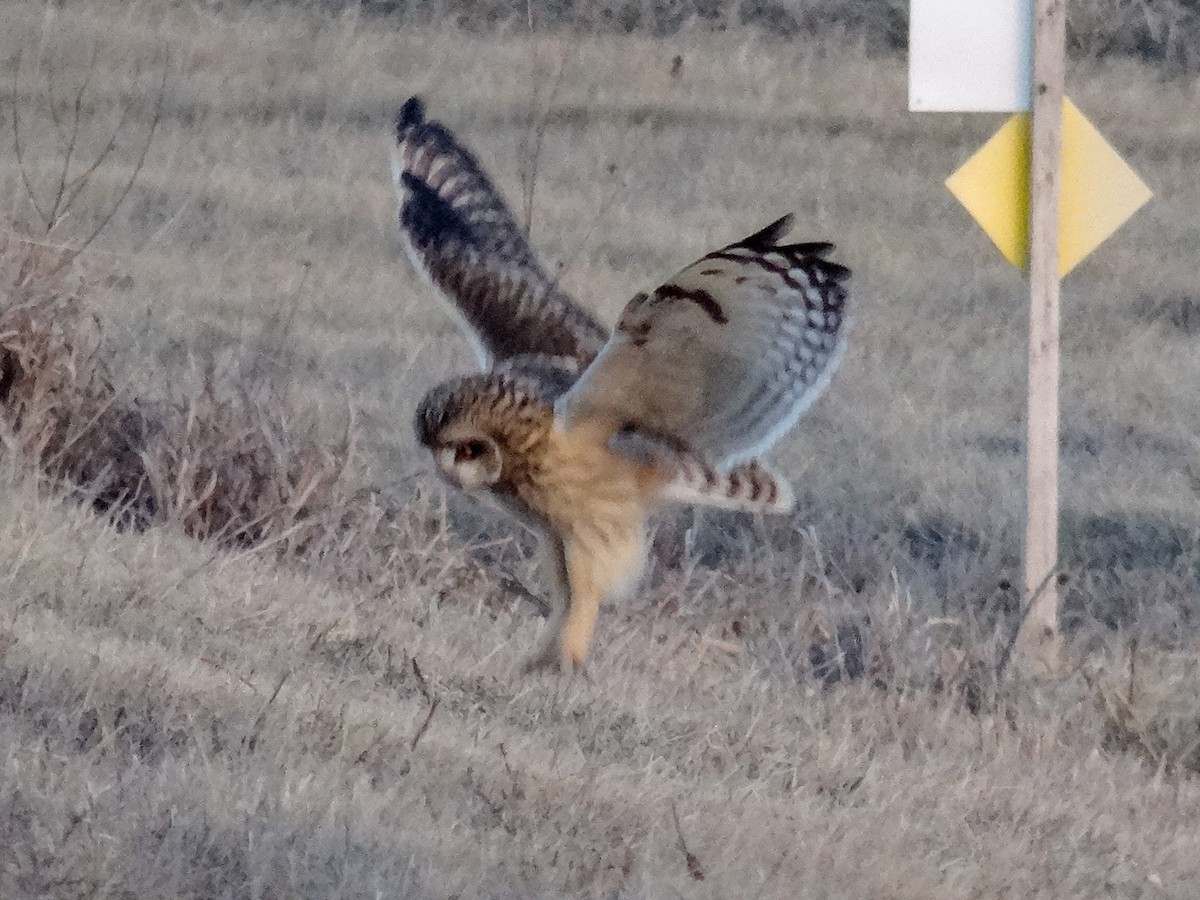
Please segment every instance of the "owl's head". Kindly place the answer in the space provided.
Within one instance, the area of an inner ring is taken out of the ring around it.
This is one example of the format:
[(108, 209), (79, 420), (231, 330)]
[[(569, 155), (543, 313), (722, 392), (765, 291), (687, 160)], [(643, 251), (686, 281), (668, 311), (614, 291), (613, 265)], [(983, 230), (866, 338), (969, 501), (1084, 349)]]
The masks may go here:
[(418, 409), (414, 425), (418, 441), (432, 453), (440, 475), (454, 485), (468, 491), (489, 488), (497, 482), (503, 473), (503, 459), (497, 438), (479, 425), (474, 416), (466, 415), (454, 397), (436, 389), (427, 396)]
[(548, 426), (552, 416), (551, 408), (530, 391), (524, 380), (492, 371), (455, 380), (432, 389), (421, 402), (416, 412), (414, 427), (418, 442), (431, 452), (441, 476), (453, 485), (468, 491), (502, 489), (500, 481), (511, 482), (522, 465), (521, 452), (513, 452), (513, 447), (529, 448), (529, 436)]
[(499, 446), (495, 439), (481, 432), (466, 430), (459, 431), (451, 430), (431, 449), (440, 474), (454, 485), (468, 491), (490, 488), (498, 482), (503, 472), (503, 462)]

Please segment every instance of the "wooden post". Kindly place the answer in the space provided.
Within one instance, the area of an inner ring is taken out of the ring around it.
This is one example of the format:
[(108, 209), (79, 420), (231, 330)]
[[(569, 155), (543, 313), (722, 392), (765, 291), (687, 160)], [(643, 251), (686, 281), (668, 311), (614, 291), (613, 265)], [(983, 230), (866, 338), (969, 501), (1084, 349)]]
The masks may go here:
[(1056, 571), (1058, 554), (1059, 354), (1059, 203), (1062, 155), (1062, 108), (1064, 91), (1066, 0), (1034, 0), (1032, 156), (1030, 174), (1030, 324), (1027, 456), (1027, 527), (1025, 545), (1025, 596), (1028, 606), (1015, 649), (1019, 663), (1032, 675), (1055, 671), (1060, 651)]

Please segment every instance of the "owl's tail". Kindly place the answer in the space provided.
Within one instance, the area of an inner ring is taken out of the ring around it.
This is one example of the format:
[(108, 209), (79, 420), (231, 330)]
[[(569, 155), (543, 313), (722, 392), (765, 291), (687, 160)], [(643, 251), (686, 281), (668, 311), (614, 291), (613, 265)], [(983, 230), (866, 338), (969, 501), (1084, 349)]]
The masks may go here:
[(674, 477), (662, 489), (662, 499), (672, 502), (708, 506), (737, 511), (783, 514), (792, 510), (794, 498), (791, 486), (787, 480), (758, 461), (752, 461), (723, 472), (693, 457), (681, 456), (676, 460), (677, 466)]

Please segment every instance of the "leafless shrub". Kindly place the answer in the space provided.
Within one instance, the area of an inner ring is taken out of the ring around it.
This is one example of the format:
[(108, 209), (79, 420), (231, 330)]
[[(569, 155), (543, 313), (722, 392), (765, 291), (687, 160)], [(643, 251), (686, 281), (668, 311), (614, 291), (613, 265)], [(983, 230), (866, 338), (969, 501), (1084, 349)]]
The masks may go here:
[[(543, 71), (536, 54), (530, 56), (529, 89), (529, 119), (518, 149), (518, 168), (521, 185), (523, 222), (527, 234), (531, 232), (535, 205), (535, 199), (538, 177), (538, 168), (550, 113), (562, 84), (571, 46), (569, 42), (560, 53), (555, 72), (545, 90), (540, 88), (548, 73)], [(533, 21), (531, 16), (530, 27)]]
[(195, 364), (186, 382), (166, 398), (150, 403), (138, 400), (112, 376), (98, 322), (88, 313), (82, 295), (88, 279), (77, 275), (78, 248), (58, 249), (10, 236), (0, 248), (0, 406), (8, 449), (16, 451), (120, 521), (143, 527), (154, 521), (176, 521), (191, 535), (244, 546), (267, 542), (302, 542), (304, 525), (333, 503), (334, 486), (340, 482), (353, 455), (354, 431), (350, 416), (341, 442), (329, 447), (290, 421), (268, 393), (242, 382), (233, 368)]
[(203, 538), (215, 537), (243, 545), (296, 538), (315, 511), (326, 509), (334, 499), (334, 487), (344, 475), (353, 453), (354, 431), (350, 416), (341, 444), (329, 447), (312, 437), (306, 428), (294, 426), (268, 395), (240, 382), (235, 373), (210, 365), (194, 368), (189, 384), (179, 398), (163, 407), (156, 438), (141, 454), (151, 494), (162, 516), (181, 522), (190, 534)]
[(384, 589), (396, 582), (427, 579), (450, 565), (444, 548), (447, 531), (445, 512), (432, 511), (425, 496), (405, 497), (405, 508), (372, 490), (355, 490), (346, 474), (354, 462), (358, 429), (349, 405), (339, 437), (321, 437), (310, 417), (295, 412), (266, 379), (250, 378), (232, 355), (218, 360), (195, 360), (184, 375), (162, 387), (153, 399), (140, 398), (116, 375), (99, 321), (88, 309), (85, 292), (108, 275), (83, 271), (87, 256), (20, 237), (0, 231), (0, 454), (37, 468), (53, 483), (122, 526), (140, 528), (169, 523), (191, 536), (225, 547), (264, 551), (321, 569), (326, 580)]
[[(24, 193), (37, 219), (34, 228), (43, 240), (50, 240), (73, 213), (81, 197), (101, 172), (116, 182), (116, 190), (76, 242), (58, 247), (58, 266), (65, 267), (103, 232), (134, 186), (142, 170), (161, 118), (170, 62), (164, 49), (150, 117), (138, 134), (131, 120), (132, 103), (128, 93), (103, 132), (105, 116), (95, 109), (91, 89), (100, 47), (93, 45), (83, 77), (73, 86), (62, 86), (54, 61), (40, 61), (45, 71), (45, 96), (36, 96), (37, 103), (22, 103), (23, 58), (20, 50), (13, 61), (10, 117), (12, 145)], [(37, 156), (46, 171), (38, 173), (29, 157), (31, 128), (38, 135)], [(141, 80), (142, 66), (135, 66), (130, 80), (135, 84)]]
[[(86, 307), (85, 294), (103, 274), (89, 272), (82, 254), (105, 229), (141, 174), (161, 115), (168, 68), (164, 55), (148, 122), (139, 136), (129, 136), (133, 99), (127, 94), (117, 110), (108, 110), (109, 132), (95, 144), (96, 120), (106, 118), (91, 107), (90, 85), (98, 51), (94, 49), (82, 80), (67, 91), (59, 87), (53, 62), (44, 61), (46, 94), (35, 103), (22, 103), (20, 56), (14, 61), (10, 116), (12, 146), (25, 196), (36, 219), (27, 238), (11, 230), (0, 233), (0, 412), (6, 449), (22, 455), (120, 522), (143, 527), (154, 521), (176, 521), (191, 535), (244, 546), (288, 542), (294, 546), (312, 537), (303, 526), (333, 503), (333, 486), (343, 478), (354, 447), (352, 416), (340, 443), (327, 447), (289, 419), (256, 368), (244, 378), (234, 366), (195, 362), (185, 382), (152, 403), (137, 399), (113, 374), (99, 324)], [(100, 177), (117, 188), (89, 223), (77, 229), (72, 214), (81, 195)], [(39, 138), (35, 148), (30, 142), (31, 129)], [(30, 126), (37, 112), (44, 118)]]
[(96, 505), (106, 509), (128, 503), (140, 516), (154, 511), (139, 500), (143, 489), (139, 448), (144, 444), (151, 424), (135, 405), (119, 395), (103, 355), (98, 324), (84, 309), (81, 295), (87, 286), (87, 278), (67, 270), (78, 254), (75, 247), (61, 248), (22, 239), (9, 232), (0, 237), (0, 407), (5, 449), (39, 462), (42, 467), (86, 491)]

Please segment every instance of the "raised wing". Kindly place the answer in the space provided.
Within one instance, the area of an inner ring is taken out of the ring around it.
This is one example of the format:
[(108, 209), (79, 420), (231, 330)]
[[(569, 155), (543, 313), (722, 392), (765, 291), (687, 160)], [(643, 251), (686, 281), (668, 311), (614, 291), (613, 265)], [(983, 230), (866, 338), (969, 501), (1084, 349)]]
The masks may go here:
[(834, 247), (826, 243), (779, 244), (792, 224), (788, 215), (747, 238), (704, 257), (649, 294), (638, 294), (626, 307), (615, 333), (592, 365), (557, 405), (557, 414), (565, 427), (595, 416), (612, 424), (615, 447), (655, 441), (676, 452), (691, 452), (725, 470), (759, 455), (789, 429), (826, 387), (842, 351), (848, 269), (824, 258)]
[(423, 102), (414, 96), (403, 105), (397, 117), (393, 169), (399, 204), (399, 226), (414, 266), (432, 282), (467, 331), (484, 371), (497, 362), (519, 355), (538, 354), (570, 360), (578, 372), (593, 360), (607, 339), (607, 331), (544, 273), (513, 215), (472, 154), (442, 124), (426, 120)]

